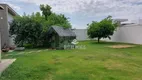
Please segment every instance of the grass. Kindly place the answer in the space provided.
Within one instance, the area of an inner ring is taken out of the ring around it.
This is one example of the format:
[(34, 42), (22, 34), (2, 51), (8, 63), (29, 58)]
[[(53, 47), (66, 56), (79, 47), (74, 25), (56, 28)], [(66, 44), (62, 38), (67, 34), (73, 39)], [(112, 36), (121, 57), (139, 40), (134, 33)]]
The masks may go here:
[[(142, 80), (142, 45), (135, 45), (135, 47), (122, 49), (117, 49), (109, 48), (108, 46), (120, 44), (124, 44), (122, 43), (113, 43), (103, 42), (99, 44), (94, 41), (83, 41), (85, 42), (80, 42), (79, 45), (85, 45), (86, 49), (63, 50), (48, 50), (42, 49), (41, 52), (36, 52), (39, 50), (37, 49), (25, 50), (22, 54), (16, 55), (21, 52), (18, 52), (6, 53), (2, 55), (4, 59), (5, 58), (17, 58), (16, 62), (15, 62), (5, 71), (3, 73), (0, 79), (1, 80)], [(31, 54), (27, 52), (32, 51)], [(11, 55), (6, 55), (9, 54)]]

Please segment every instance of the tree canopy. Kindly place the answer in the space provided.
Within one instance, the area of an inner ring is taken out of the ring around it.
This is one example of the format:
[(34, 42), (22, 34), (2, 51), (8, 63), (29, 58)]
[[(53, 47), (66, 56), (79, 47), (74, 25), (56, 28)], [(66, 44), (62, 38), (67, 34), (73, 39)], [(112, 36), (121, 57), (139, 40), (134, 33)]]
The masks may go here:
[(95, 21), (91, 21), (93, 22), (90, 24), (88, 24), (88, 32), (87, 32), (90, 38), (97, 38), (98, 39), (98, 43), (99, 42), (101, 38), (107, 38), (111, 39), (110, 36), (113, 35), (115, 28), (116, 30), (117, 24), (117, 23), (113, 21), (111, 16), (108, 16), (108, 17), (104, 19), (99, 22)]
[(46, 21), (48, 17), (49, 16), (50, 16), (52, 12), (51, 13), (51, 8), (47, 3), (46, 5), (42, 4), (40, 6), (40, 11), (41, 9), (43, 16), (44, 14)]

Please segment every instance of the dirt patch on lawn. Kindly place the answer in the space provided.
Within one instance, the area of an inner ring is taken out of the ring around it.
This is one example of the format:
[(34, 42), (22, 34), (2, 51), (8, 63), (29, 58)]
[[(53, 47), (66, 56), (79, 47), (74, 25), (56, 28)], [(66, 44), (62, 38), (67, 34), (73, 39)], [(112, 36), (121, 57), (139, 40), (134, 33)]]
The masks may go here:
[(135, 45), (111, 45), (113, 46), (109, 46), (107, 47), (119, 49), (124, 48), (128, 48), (135, 47)]
[(123, 69), (124, 68), (124, 64), (120, 63), (122, 62), (111, 60), (107, 60), (107, 62), (106, 60), (104, 64), (107, 69), (112, 69), (110, 70), (115, 69)]

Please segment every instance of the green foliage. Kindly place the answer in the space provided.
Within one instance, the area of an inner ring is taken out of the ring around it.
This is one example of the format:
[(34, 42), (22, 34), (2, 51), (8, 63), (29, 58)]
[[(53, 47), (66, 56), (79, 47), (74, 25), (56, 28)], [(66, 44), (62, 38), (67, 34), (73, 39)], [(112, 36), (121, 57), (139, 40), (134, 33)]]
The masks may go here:
[(47, 17), (51, 15), (52, 11), (51, 13), (51, 7), (49, 5), (45, 5), (41, 4), (40, 7), (40, 11), (41, 9), (43, 16), (44, 14), (46, 21), (47, 19)]
[(10, 30), (10, 34), (12, 35), (16, 35), (15, 39), (15, 43), (19, 46), (23, 46), (24, 43), (29, 43), (36, 46), (36, 44), (37, 46), (40, 39), (39, 35), (40, 37), (41, 35), (42, 29), (42, 25), (37, 21), (34, 20), (28, 16), (21, 16), (23, 17), (17, 16), (10, 25), (11, 25)]
[(23, 44), (24, 47), (30, 49), (28, 48), (33, 48), (34, 45), (32, 44), (27, 43), (29, 44)]
[(48, 18), (48, 20), (46, 22), (47, 26), (49, 27), (53, 25), (61, 26), (65, 28), (70, 28), (71, 26), (71, 25), (66, 17), (62, 14), (58, 15), (54, 13), (52, 13)]
[(109, 38), (110, 40), (110, 36), (113, 35), (115, 28), (116, 30), (117, 24), (114, 22), (113, 21), (111, 16), (108, 16), (108, 17), (99, 22), (94, 21), (90, 24), (88, 24), (88, 34), (90, 38), (98, 38), (98, 43), (100, 39), (103, 38)]
[[(10, 30), (10, 34), (13, 35), (11, 36), (16, 35), (15, 38), (15, 43), (20, 46), (23, 46), (25, 44), (30, 44), (34, 46), (34, 47), (39, 46), (46, 45), (44, 44), (48, 45), (47, 32), (50, 27), (54, 25), (60, 26), (66, 28), (71, 28), (71, 24), (69, 23), (68, 18), (67, 18), (62, 14), (58, 14), (60, 15), (50, 12), (50, 10), (48, 11), (44, 11), (44, 10), (49, 9), (50, 6), (45, 6), (41, 5), (40, 7), (42, 11), (43, 10), (44, 15), (47, 13), (48, 15), (48, 19), (46, 19), (44, 18), (46, 17), (40, 14), (40, 12), (33, 13), (30, 15), (26, 15), (25, 12), (23, 16), (16, 16), (10, 25), (11, 25)], [(44, 9), (45, 8), (47, 9)]]
[(43, 30), (45, 33), (48, 29), (49, 28), (54, 25), (59, 26), (66, 28), (71, 28), (72, 27), (69, 21), (68, 22), (68, 18), (66, 18), (63, 14), (59, 14), (59, 15), (55, 13), (52, 13), (50, 16), (49, 15), (47, 20), (44, 19), (44, 15), (43, 17), (39, 12), (35, 13), (32, 13), (31, 18), (35, 20), (36, 21), (37, 21), (42, 24), (43, 28)]

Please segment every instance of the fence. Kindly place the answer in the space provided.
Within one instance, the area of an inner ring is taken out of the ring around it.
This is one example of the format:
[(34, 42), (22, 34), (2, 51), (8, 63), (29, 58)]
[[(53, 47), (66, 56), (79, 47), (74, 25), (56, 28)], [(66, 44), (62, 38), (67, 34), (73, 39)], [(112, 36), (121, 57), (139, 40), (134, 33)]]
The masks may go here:
[(114, 33), (112, 37), (111, 35), (111, 40), (107, 39), (103, 39), (101, 40), (116, 42), (132, 43), (137, 44), (142, 44), (142, 25), (134, 24), (130, 24), (132, 25), (123, 25), (122, 27), (118, 27), (116, 31)]

